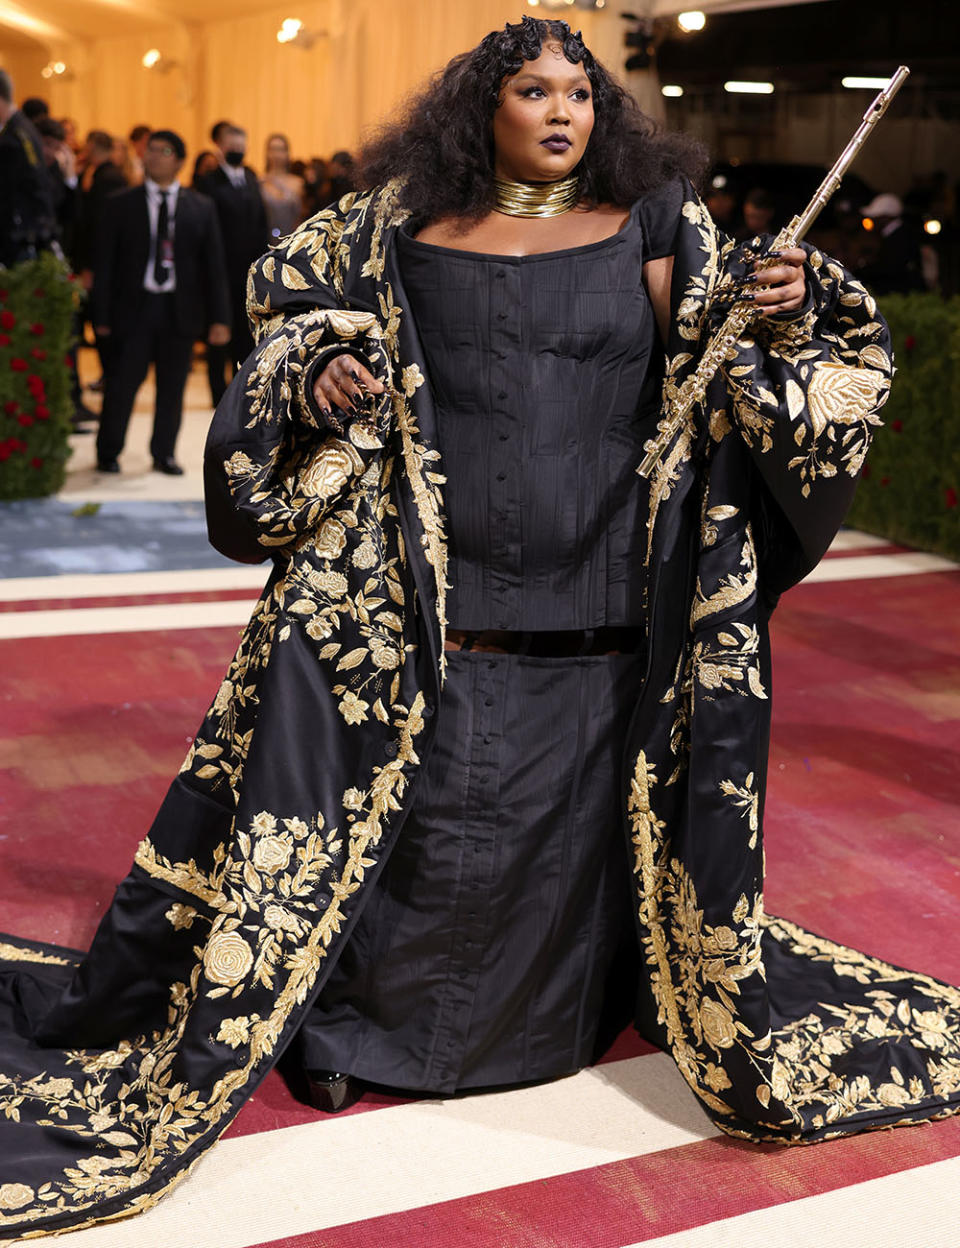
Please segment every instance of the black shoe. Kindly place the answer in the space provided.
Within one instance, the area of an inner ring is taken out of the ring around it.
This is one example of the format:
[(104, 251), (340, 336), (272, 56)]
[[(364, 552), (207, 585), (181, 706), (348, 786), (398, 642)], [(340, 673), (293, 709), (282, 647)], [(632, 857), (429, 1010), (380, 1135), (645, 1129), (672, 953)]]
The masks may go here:
[(116, 458), (100, 459), (97, 464), (97, 471), (103, 473), (110, 473), (117, 474), (121, 471), (120, 466)]
[(356, 1102), (362, 1094), (362, 1088), (358, 1082), (345, 1073), (319, 1070), (305, 1070), (304, 1074), (307, 1087), (307, 1101), (312, 1107), (327, 1113), (337, 1113), (348, 1108)]
[(164, 474), (177, 476), (184, 475), (184, 470), (172, 456), (160, 459), (155, 458), (153, 462), (153, 469)]

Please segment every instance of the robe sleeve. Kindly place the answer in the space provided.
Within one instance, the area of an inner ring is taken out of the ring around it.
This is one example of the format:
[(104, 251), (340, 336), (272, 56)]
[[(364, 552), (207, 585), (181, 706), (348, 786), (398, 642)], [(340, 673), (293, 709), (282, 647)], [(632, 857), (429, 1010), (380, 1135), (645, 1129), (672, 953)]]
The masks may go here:
[[(741, 461), (751, 476), (751, 515), (764, 594), (771, 600), (808, 573), (827, 550), (849, 507), (893, 373), (889, 332), (870, 293), (836, 262), (805, 244), (808, 299), (798, 312), (755, 318), (745, 333), (731, 337), (703, 401), (692, 412), (697, 457), (710, 459), (721, 440), (735, 436), (747, 450)], [(753, 252), (761, 251), (774, 240), (762, 236), (737, 246), (718, 229), (690, 182), (682, 178), (680, 202), (673, 215), (674, 236), (668, 251), (675, 256), (671, 297), (672, 313), (664, 393), (664, 431), (683, 406), (684, 389), (724, 322), (730, 285), (749, 271)], [(659, 492), (670, 489), (669, 469), (662, 468)]]
[[(839, 264), (806, 246), (807, 305), (796, 313), (758, 319), (749, 336), (742, 336), (721, 366), (732, 423), (748, 447), (758, 480), (755, 492), (754, 527), (763, 579), (772, 597), (806, 575), (823, 557), (848, 511), (881, 409), (888, 396), (893, 369), (889, 331), (870, 293)], [(727, 257), (728, 270), (737, 268), (739, 248)]]
[[(343, 281), (354, 251), (344, 237), (355, 197), (349, 196), (315, 216), (252, 266), (248, 279), (248, 313), (257, 345), (219, 403), (205, 444), (204, 473), (208, 536), (215, 548), (236, 561), (258, 563), (272, 554), (282, 556), (312, 535), (329, 510), (351, 490), (382, 452), (391, 416), (391, 368), (381, 320), (372, 312), (351, 310), (343, 296)], [(337, 354), (355, 354), (386, 387), (383, 395), (370, 398), (358, 417), (328, 424), (311, 394), (315, 372)]]

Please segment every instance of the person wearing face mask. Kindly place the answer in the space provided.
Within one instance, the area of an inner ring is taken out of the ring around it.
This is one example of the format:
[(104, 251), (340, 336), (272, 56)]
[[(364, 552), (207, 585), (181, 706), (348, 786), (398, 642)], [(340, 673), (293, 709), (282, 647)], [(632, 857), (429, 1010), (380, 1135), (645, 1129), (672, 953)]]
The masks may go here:
[(225, 346), (207, 344), (208, 372), (212, 403), (216, 406), (222, 397), (227, 385), (225, 373), (229, 364), (231, 377), (235, 374), (239, 362), (248, 356), (253, 344), (246, 316), (246, 280), (249, 267), (266, 249), (269, 243), (269, 231), (266, 213), (256, 173), (244, 163), (248, 137), (243, 129), (225, 120), (215, 124), (211, 131), (211, 139), (219, 160), (218, 167), (200, 179), (196, 188), (214, 200), (223, 239), (231, 298), (231, 341)]

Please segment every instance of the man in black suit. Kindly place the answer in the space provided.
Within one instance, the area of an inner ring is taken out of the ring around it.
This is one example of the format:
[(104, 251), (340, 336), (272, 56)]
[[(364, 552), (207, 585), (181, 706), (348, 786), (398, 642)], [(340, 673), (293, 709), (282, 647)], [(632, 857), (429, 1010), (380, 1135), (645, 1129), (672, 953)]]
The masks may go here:
[(171, 475), (183, 474), (173, 455), (195, 340), (204, 335), (217, 346), (228, 342), (230, 306), (221, 238), (214, 206), (204, 196), (180, 186), (178, 175), (187, 153), (182, 139), (170, 130), (152, 132), (144, 154), (145, 178), (143, 185), (121, 192), (107, 202), (99, 240), (91, 307), (96, 331), (111, 342), (97, 446), (98, 467), (101, 472), (116, 472), (136, 394), (152, 362), (156, 368), (155, 422), (150, 447), (155, 470)]
[(214, 200), (224, 243), (231, 302), (231, 343), (224, 348), (208, 348), (208, 371), (213, 404), (218, 404), (226, 387), (225, 366), (230, 361), (233, 374), (254, 348), (246, 313), (246, 280), (250, 265), (267, 251), (269, 239), (267, 219), (256, 175), (244, 162), (247, 136), (242, 129), (227, 122), (218, 122), (210, 132), (220, 161), (219, 168), (206, 175), (198, 184), (198, 189)]
[(14, 104), (12, 79), (0, 68), (0, 264), (11, 265), (35, 255), (37, 251), (49, 246), (56, 234), (52, 189), (43, 155), (40, 137), (31, 121)]
[(121, 169), (112, 161), (113, 139), (106, 131), (93, 130), (88, 133), (84, 149), (85, 163), (79, 186), (79, 207), (75, 246), (75, 261), (82, 285), (88, 292), (92, 287), (98, 237), (107, 199), (114, 193), (127, 187), (127, 180)]

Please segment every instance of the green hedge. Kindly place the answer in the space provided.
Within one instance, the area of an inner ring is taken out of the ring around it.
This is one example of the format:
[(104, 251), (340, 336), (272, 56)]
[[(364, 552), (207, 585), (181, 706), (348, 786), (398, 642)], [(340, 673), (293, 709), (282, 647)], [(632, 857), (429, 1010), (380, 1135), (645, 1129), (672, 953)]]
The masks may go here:
[(960, 560), (960, 298), (945, 300), (927, 293), (904, 296), (887, 296), (879, 301), (880, 310), (890, 324), (897, 369), (889, 400), (882, 413), (885, 426), (877, 429), (846, 523), (895, 542), (932, 551)]
[(36, 497), (56, 492), (64, 483), (72, 409), (69, 353), (73, 345), (73, 317), (78, 297), (76, 287), (67, 267), (50, 252), (0, 272), (0, 499)]

